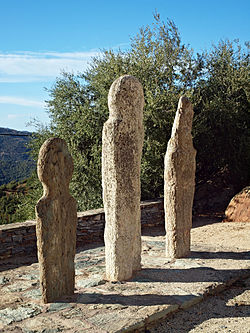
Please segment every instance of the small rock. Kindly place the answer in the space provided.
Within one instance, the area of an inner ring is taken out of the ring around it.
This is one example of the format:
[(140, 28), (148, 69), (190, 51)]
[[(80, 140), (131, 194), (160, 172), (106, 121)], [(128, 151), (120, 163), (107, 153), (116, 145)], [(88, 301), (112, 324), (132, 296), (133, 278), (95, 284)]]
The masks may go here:
[(6, 284), (11, 280), (5, 276), (1, 276), (0, 279), (0, 284)]

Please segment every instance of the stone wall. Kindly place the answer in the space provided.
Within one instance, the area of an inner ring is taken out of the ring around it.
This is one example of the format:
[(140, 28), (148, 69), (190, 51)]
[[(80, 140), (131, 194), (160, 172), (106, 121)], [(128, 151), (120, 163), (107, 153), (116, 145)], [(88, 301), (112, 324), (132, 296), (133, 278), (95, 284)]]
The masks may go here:
[[(36, 221), (25, 221), (27, 222), (16, 223), (5, 225), (0, 225), (0, 260), (6, 259), (11, 257), (29, 255), (36, 255), (37, 248), (36, 247), (36, 233), (35, 229)], [(88, 244), (103, 243), (105, 219), (104, 209), (97, 209), (78, 213), (77, 238), (77, 247), (79, 248)], [(146, 201), (141, 203), (141, 219), (142, 231), (149, 228), (155, 227), (164, 226), (164, 216), (163, 199), (152, 201)]]
[(36, 225), (35, 221), (27, 221), (25, 222), (8, 224), (6, 225), (0, 225), (0, 259), (4, 259), (21, 255), (35, 254), (36, 250), (36, 236), (35, 225)]

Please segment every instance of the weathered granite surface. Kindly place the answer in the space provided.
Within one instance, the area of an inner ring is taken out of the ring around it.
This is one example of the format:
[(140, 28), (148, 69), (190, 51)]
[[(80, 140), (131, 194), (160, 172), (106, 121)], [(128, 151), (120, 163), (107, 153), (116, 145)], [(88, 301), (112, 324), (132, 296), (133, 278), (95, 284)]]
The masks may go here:
[(73, 171), (73, 160), (67, 148), (65, 141), (59, 138), (50, 138), (44, 142), (39, 153), (37, 170), (39, 179), (42, 183), (44, 190), (43, 196), (38, 202), (36, 206), (36, 213), (37, 221), (36, 228), (38, 256), (40, 268), (40, 278), (43, 300), (45, 303), (54, 301), (60, 297), (66, 295), (70, 295), (74, 293), (75, 277), (74, 260), (76, 244), (77, 208), (75, 199), (69, 194), (69, 185)]
[(106, 252), (106, 276), (108, 280), (115, 281), (129, 280), (135, 271), (139, 270), (141, 266), (141, 235), (140, 212), (140, 169), (143, 141), (144, 134), (143, 125), (143, 112), (144, 100), (143, 89), (139, 81), (133, 76), (126, 75), (117, 79), (111, 86), (108, 97), (108, 103), (110, 112), (108, 121), (104, 124), (102, 140), (102, 174), (103, 198), (106, 221), (104, 237)]
[(214, 223), (191, 229), (192, 239), (191, 252), (189, 257), (181, 259), (168, 260), (165, 255), (165, 246), (164, 233), (159, 230), (150, 236), (142, 236), (142, 269), (133, 278), (125, 282), (110, 282), (105, 279), (105, 262), (104, 247), (82, 249), (76, 256), (75, 260), (76, 274), (76, 290), (74, 296), (62, 298), (54, 303), (43, 305), (39, 288), (39, 269), (37, 263), (12, 269), (11, 263), (3, 265), (0, 261), (0, 329), (2, 333), (12, 332), (33, 333), (55, 332), (90, 333), (104, 333), (133, 332), (137, 329), (144, 333), (153, 322), (161, 319), (176, 311), (181, 311), (203, 300), (207, 295), (219, 292), (238, 279), (250, 276), (250, 253), (248, 243), (250, 236), (250, 223)]
[(250, 222), (250, 186), (244, 188), (241, 192), (235, 195), (231, 200), (226, 209), (225, 213), (225, 217), (224, 221), (227, 222)]
[(191, 130), (192, 130), (193, 110), (192, 105), (186, 96), (182, 96), (179, 101), (178, 107), (173, 126), (171, 137), (168, 143), (167, 150), (165, 157), (164, 182), (164, 201), (165, 217), (166, 239), (166, 256), (169, 258), (179, 258), (187, 256), (190, 251), (190, 232), (192, 225), (192, 210), (195, 185), (195, 171), (196, 167), (195, 160), (196, 152), (193, 145)]

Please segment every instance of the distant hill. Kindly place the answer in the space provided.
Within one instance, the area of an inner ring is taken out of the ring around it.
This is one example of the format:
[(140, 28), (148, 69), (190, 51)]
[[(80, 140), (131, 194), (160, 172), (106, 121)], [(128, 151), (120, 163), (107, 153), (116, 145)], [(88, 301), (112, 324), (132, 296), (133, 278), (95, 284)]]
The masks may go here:
[(19, 181), (29, 177), (31, 173), (35, 168), (35, 164), (30, 157), (28, 153), (29, 149), (28, 149), (27, 145), (30, 139), (30, 132), (26, 131), (17, 131), (12, 129), (0, 127), (0, 185), (9, 183), (11, 181)]

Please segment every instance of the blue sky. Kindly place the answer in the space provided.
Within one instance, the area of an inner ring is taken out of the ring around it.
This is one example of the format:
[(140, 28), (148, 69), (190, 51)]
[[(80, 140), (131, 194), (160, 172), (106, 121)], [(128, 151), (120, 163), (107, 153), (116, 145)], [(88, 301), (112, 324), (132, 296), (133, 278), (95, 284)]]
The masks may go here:
[(25, 126), (31, 119), (36, 118), (44, 123), (48, 122), (48, 115), (46, 111), (44, 101), (49, 98), (43, 87), (50, 88), (63, 70), (77, 73), (86, 69), (91, 57), (97, 54), (101, 49), (116, 48), (128, 49), (130, 44), (130, 38), (136, 35), (140, 27), (152, 24), (155, 10), (160, 13), (162, 20), (172, 19), (178, 27), (183, 42), (190, 45), (197, 52), (209, 47), (221, 39), (227, 38), (231, 40), (239, 38), (242, 43), (249, 40), (250, 26), (250, 0), (244, 0), (233, 1), (229, 0), (135, 0), (118, 1), (108, 0), (49, 0), (0, 0), (1, 7), (0, 34), (0, 127), (7, 127), (22, 130), (31, 130), (35, 128)]

